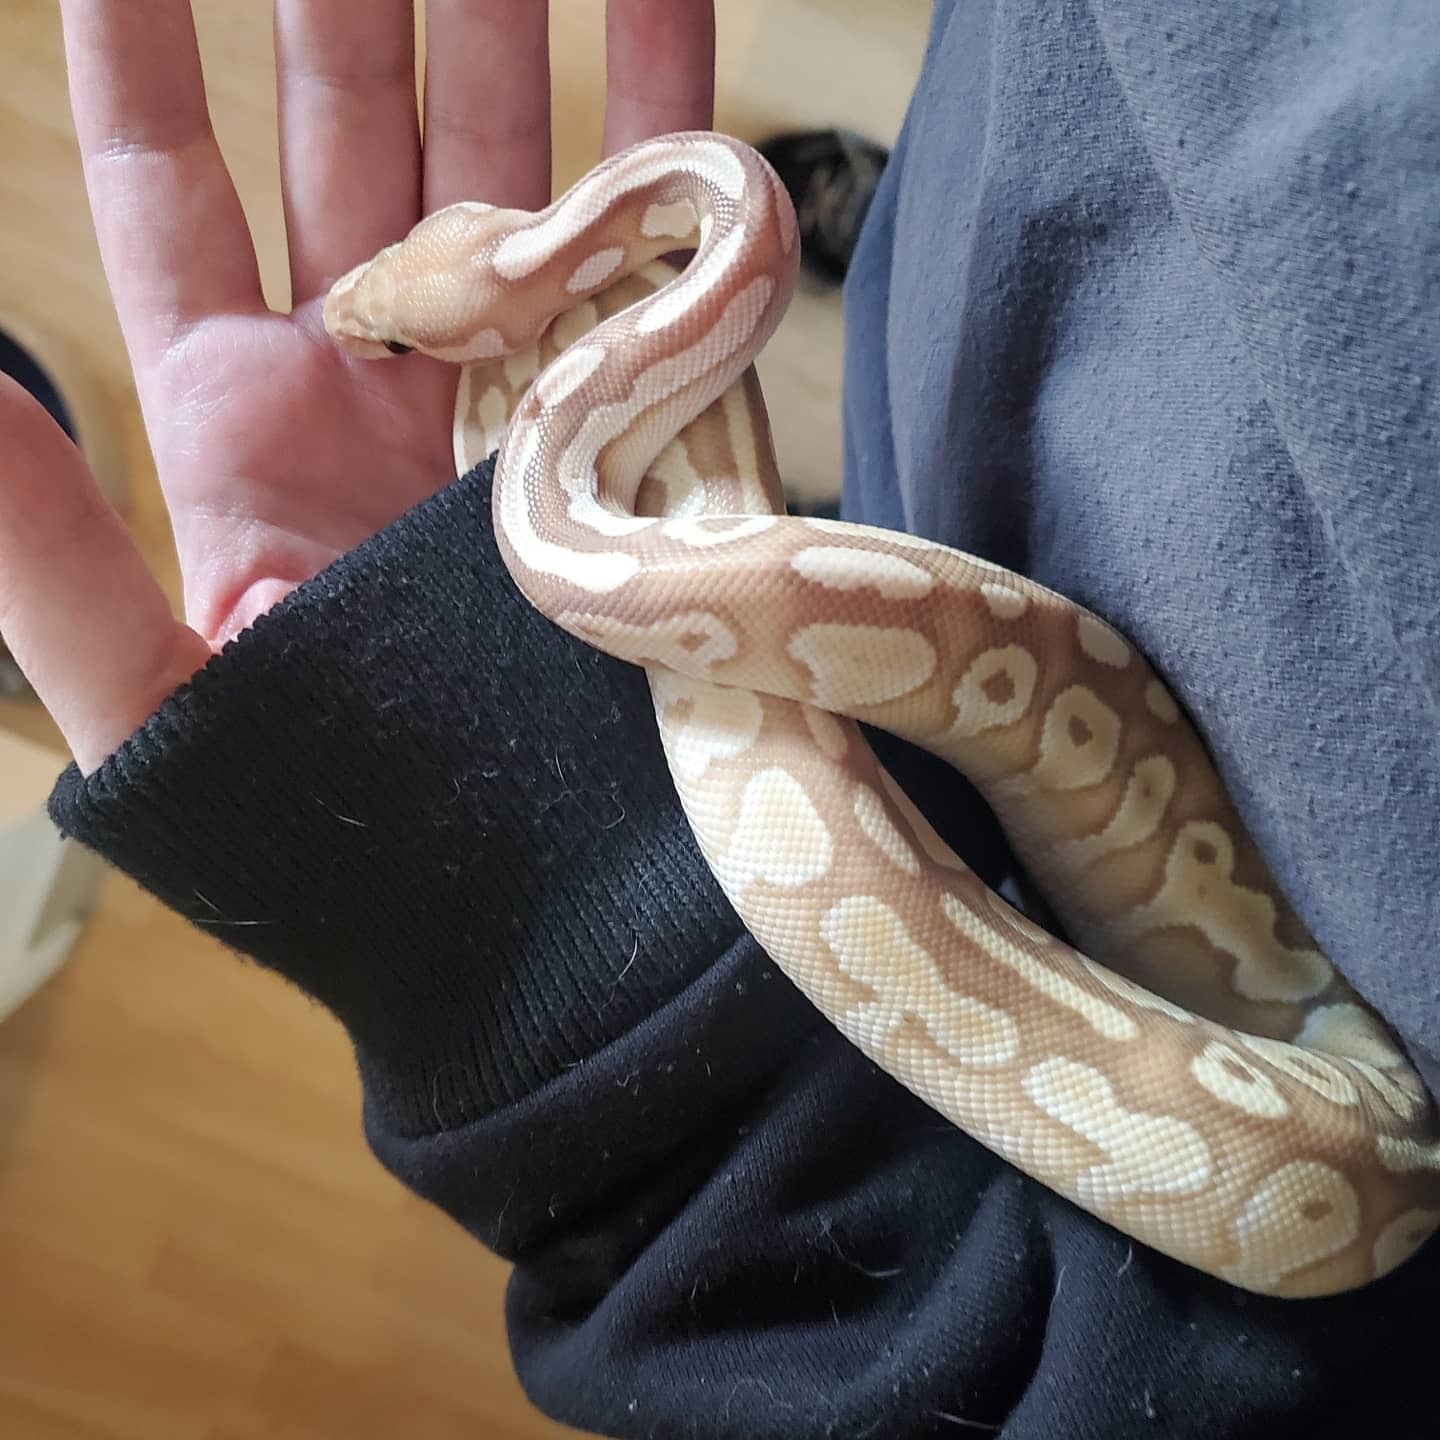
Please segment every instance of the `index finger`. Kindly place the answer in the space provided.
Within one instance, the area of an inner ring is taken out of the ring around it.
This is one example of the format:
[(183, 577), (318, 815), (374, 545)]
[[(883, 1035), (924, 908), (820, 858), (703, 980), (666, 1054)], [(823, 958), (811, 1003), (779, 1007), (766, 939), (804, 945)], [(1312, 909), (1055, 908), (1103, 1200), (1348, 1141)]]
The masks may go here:
[(101, 495), (78, 450), (49, 415), (17, 384), (0, 374), (0, 435), (4, 442), (4, 470), (0, 477), (0, 628), (15, 659), (66, 738), (83, 773), (91, 773), (175, 689), (209, 661), (210, 648), (198, 634), (175, 619), (159, 585), (146, 566), (121, 518)]
[(713, 126), (715, 43), (714, 0), (608, 0), (606, 12), (607, 94), (604, 128), (605, 155), (652, 136)]

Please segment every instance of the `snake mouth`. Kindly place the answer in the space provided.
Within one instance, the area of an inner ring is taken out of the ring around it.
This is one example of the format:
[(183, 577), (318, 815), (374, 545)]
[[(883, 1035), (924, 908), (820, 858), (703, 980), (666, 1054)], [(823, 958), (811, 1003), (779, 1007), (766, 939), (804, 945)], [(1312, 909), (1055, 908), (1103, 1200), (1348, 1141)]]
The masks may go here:
[(331, 337), (344, 354), (354, 359), (379, 360), (410, 353), (412, 348), (399, 342), (381, 340), (367, 335), (339, 332), (331, 330)]
[(364, 283), (374, 270), (372, 261), (357, 266), (334, 282), (325, 297), (323, 305), (323, 325), (333, 340), (350, 356), (363, 359), (378, 359), (410, 353), (414, 346), (377, 332), (386, 327), (378, 327), (371, 321), (369, 287)]

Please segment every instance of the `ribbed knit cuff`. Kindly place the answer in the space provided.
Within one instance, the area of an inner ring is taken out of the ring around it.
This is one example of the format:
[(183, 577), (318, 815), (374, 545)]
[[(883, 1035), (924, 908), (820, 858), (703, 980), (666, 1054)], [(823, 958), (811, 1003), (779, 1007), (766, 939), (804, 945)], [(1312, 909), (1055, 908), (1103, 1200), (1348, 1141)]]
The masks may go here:
[(525, 1095), (618, 1036), (676, 994), (742, 932), (695, 845), (664, 762), (644, 675), (575, 641), (535, 613), (514, 587), (493, 544), (488, 463), (445, 489), (292, 593), (168, 700), (90, 779), (69, 767), (50, 798), (52, 819), (207, 933), (285, 976), (333, 1012), (353, 1035), (370, 1094), (402, 1133), (424, 1134), (449, 1114), (473, 1119)]

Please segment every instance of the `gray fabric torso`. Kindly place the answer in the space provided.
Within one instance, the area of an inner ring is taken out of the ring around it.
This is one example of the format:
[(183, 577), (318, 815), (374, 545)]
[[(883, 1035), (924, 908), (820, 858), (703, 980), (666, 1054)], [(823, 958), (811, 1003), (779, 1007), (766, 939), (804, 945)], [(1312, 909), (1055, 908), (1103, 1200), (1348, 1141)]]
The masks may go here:
[(923, 534), (1015, 568), (1089, 606), (1129, 636), (1168, 680), (1203, 732), (1271, 865), (1328, 953), (1408, 1040), (1433, 1086), (1440, 1081), (1440, 742), (1440, 7), (1427, 0), (1384, 5), (1235, 3), (1198, 9), (1132, 0), (980, 0), (937, 6), (922, 76), (847, 282), (846, 517)]

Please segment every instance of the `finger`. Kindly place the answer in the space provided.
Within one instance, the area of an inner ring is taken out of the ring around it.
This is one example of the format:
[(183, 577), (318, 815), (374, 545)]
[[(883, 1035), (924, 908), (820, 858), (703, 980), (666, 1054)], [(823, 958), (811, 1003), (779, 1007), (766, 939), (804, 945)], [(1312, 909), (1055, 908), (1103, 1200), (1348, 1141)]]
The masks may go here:
[(607, 94), (603, 141), (606, 156), (643, 139), (684, 130), (713, 127), (715, 39), (714, 0), (608, 0), (606, 15), (607, 55)]
[(264, 308), (258, 268), (246, 220), (211, 128), (195, 34), (187, 0), (61, 0), (71, 102), (101, 254), (128, 347), (138, 367), (154, 361), (194, 321), (214, 312)]
[(551, 198), (549, 7), (546, 0), (427, 0), (424, 171), (424, 208), (428, 213), (459, 200), (481, 200), (498, 205), (530, 210), (542, 208)]
[(0, 375), (0, 630), (15, 660), (62, 731), (81, 770), (89, 774), (181, 684), (207, 663), (211, 649), (198, 634), (176, 621), (164, 595), (115, 512), (104, 499), (77, 450), (53, 419), (16, 383)]
[(293, 300), (297, 304), (318, 294), (334, 279), (400, 236), (420, 218), (420, 142), (415, 69), (413, 7), (410, 0), (277, 0), (274, 14), (282, 191), (289, 249)]

